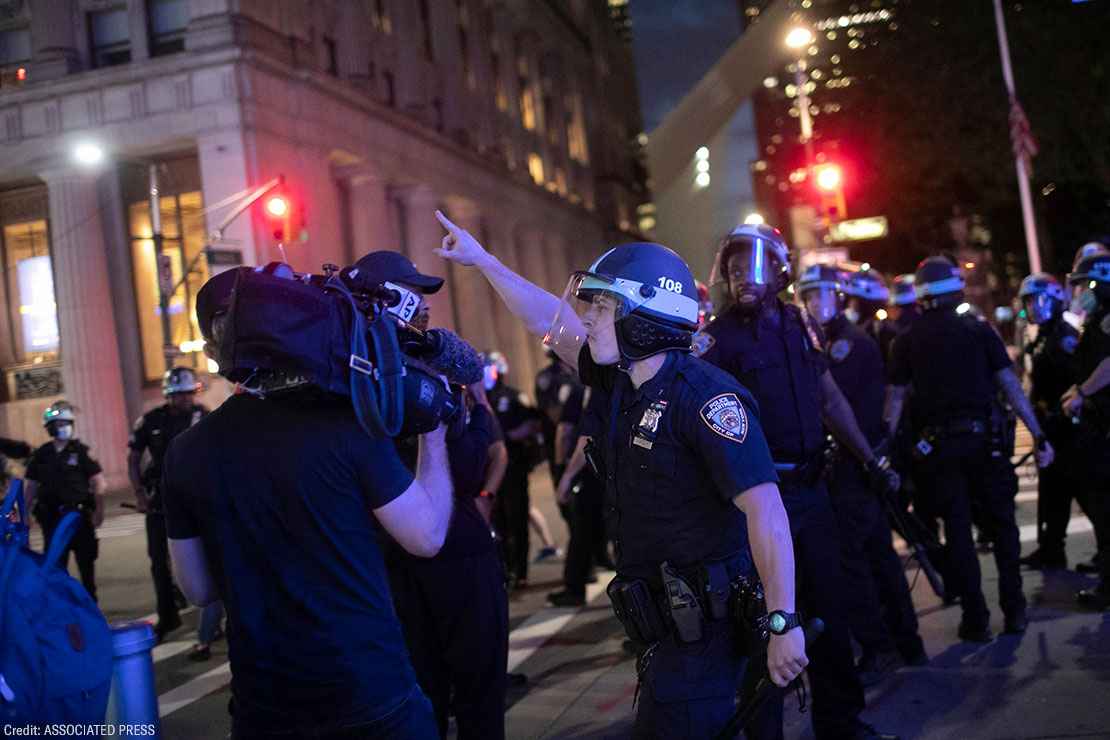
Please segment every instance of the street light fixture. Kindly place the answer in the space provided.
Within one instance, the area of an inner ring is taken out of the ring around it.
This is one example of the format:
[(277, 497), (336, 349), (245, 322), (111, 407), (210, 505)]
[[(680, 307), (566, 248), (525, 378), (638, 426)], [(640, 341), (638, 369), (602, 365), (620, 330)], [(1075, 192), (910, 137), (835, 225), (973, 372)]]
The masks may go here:
[(754, 212), (747, 215), (744, 220), (744, 223), (748, 225), (761, 225), (765, 223), (765, 219), (759, 212)]
[(103, 160), (104, 156), (103, 150), (99, 145), (89, 142), (81, 142), (74, 147), (73, 154), (74, 158), (79, 164), (89, 167), (97, 165)]
[(798, 26), (791, 29), (785, 38), (785, 42), (788, 47), (792, 49), (799, 50), (809, 46), (815, 39), (814, 35), (809, 28), (802, 26)]

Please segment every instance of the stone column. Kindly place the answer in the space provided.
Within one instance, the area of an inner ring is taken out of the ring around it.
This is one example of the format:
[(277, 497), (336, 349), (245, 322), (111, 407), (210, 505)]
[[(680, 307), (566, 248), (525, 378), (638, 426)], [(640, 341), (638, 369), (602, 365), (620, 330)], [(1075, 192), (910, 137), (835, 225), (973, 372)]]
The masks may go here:
[(32, 58), (33, 81), (38, 82), (60, 78), (81, 69), (80, 48), (76, 31), (78, 27), (85, 28), (85, 22), (76, 23), (75, 19), (79, 18), (76, 0), (36, 0), (31, 14)]
[[(496, 306), (492, 303), (489, 283), (479, 270), (450, 263), (452, 294), (451, 298), (456, 310), (459, 334), (477, 349), (484, 351), (492, 350), (497, 342), (496, 329), (492, 319)], [(480, 242), (483, 238), (482, 217), (476, 205), (469, 201), (458, 198), (448, 198), (450, 216), (454, 222), (474, 235)]]
[(114, 314), (108, 262), (95, 175), (70, 170), (42, 173), (49, 190), (52, 252), (60, 334), (65, 397), (78, 408), (77, 433), (90, 447), (92, 454), (102, 465), (110, 487), (126, 485), (126, 449), (129, 427), (122, 383), (117, 330)]
[(447, 279), (443, 287), (435, 294), (426, 297), (431, 311), (433, 325), (456, 331), (457, 325), (455, 310), (452, 300), (454, 291), (446, 262), (433, 253), (433, 249), (439, 246), (445, 233), (434, 215), (434, 211), (441, 206), (440, 198), (433, 188), (422, 183), (400, 190), (404, 203), (404, 222), (406, 252), (419, 271), (424, 274), (443, 277)]
[[(529, 333), (523, 321), (511, 314), (492, 286), (487, 286), (493, 308), (493, 322), (495, 329), (495, 342), (490, 349), (498, 349), (504, 353), (510, 364), (510, 384), (531, 395), (538, 366), (533, 348), (541, 344), (542, 338)], [(492, 220), (487, 223), (489, 238), (488, 249), (504, 264), (518, 274), (525, 274), (520, 262), (515, 235), (519, 230), (510, 222)]]
[[(247, 171), (247, 154), (242, 131), (235, 129), (198, 137), (197, 147), (203, 194), (203, 203), (208, 204), (217, 203), (258, 183), (250, 182)], [(225, 231), (226, 245), (214, 244), (217, 248), (235, 249), (241, 251), (244, 265), (262, 264), (271, 257), (266, 253), (260, 253), (256, 246), (255, 233), (252, 227), (252, 211), (257, 212), (256, 207), (240, 215)], [(208, 217), (207, 228), (214, 229), (226, 215), (229, 209), (223, 209)]]
[(401, 246), (393, 228), (389, 213), (388, 186), (385, 179), (375, 174), (359, 173), (349, 178), (352, 238), (355, 260), (372, 251), (387, 250), (401, 251)]

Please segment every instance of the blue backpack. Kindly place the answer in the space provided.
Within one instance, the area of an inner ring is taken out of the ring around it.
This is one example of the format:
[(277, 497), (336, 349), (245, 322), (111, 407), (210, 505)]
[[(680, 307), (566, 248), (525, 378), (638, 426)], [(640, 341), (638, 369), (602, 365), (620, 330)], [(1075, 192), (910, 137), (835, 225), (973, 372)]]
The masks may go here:
[[(22, 519), (26, 516), (21, 480), (13, 480), (0, 509), (0, 724), (23, 725), (53, 723), (99, 724), (105, 720), (113, 667), (111, 634), (104, 616), (82, 585), (57, 564), (79, 524), (77, 512), (69, 512), (57, 526), (45, 557), (28, 549), (28, 528)], [(11, 514), (18, 505), (20, 521), (12, 521)]]

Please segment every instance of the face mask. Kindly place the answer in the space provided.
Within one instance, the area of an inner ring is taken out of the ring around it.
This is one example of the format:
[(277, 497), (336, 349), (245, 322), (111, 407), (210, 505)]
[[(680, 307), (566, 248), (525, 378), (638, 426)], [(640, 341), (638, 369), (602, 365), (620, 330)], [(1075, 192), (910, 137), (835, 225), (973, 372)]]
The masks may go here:
[(64, 441), (71, 439), (73, 435), (73, 424), (56, 424), (53, 431), (53, 435), (56, 439)]
[(860, 317), (859, 311), (853, 307), (849, 307), (844, 310), (844, 314), (852, 324), (858, 324)]
[(1094, 312), (1098, 307), (1098, 298), (1092, 289), (1084, 289), (1075, 300), (1073, 305), (1079, 310), (1072, 312), (1082, 315), (1086, 315)]
[(496, 366), (491, 365), (484, 367), (483, 374), (483, 385), (486, 391), (491, 391), (496, 386), (498, 377)]

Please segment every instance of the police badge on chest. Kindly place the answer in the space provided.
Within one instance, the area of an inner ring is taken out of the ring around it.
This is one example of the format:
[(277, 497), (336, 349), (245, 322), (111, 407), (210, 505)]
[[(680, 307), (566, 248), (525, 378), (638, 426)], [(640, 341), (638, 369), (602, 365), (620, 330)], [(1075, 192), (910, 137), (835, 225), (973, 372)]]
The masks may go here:
[(660, 422), (668, 404), (667, 400), (656, 400), (645, 410), (633, 436), (632, 443), (650, 451), (657, 436)]

